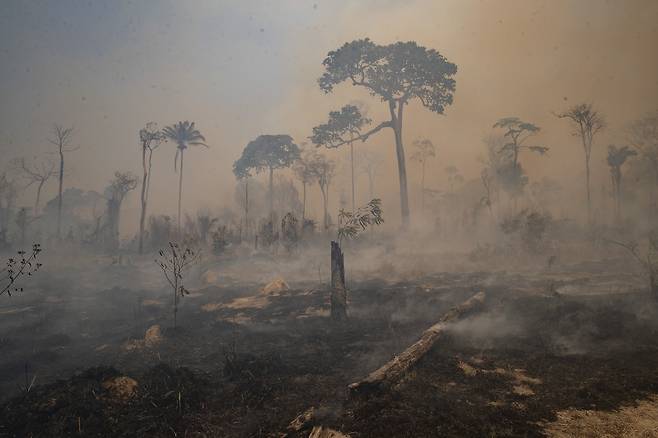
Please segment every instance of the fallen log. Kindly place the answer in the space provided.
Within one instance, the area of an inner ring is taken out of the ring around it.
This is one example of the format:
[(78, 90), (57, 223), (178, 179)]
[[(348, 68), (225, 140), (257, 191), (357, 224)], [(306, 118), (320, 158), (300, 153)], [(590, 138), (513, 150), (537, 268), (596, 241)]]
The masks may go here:
[(480, 292), (475, 295), (463, 303), (447, 312), (438, 322), (425, 331), (424, 331), (419, 340), (377, 370), (371, 373), (364, 379), (358, 382), (353, 383), (348, 386), (351, 393), (362, 392), (370, 389), (374, 389), (386, 383), (393, 383), (404, 373), (426, 354), (442, 335), (450, 323), (473, 311), (478, 310), (483, 305), (485, 297), (485, 292)]

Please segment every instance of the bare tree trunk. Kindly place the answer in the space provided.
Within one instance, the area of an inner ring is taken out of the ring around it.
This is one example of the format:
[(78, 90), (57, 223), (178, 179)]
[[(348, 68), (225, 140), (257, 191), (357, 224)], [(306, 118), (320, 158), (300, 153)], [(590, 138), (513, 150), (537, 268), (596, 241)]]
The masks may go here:
[(183, 175), (183, 167), (184, 151), (185, 150), (181, 149), (180, 173), (179, 178), (179, 185), (178, 208), (178, 216), (177, 223), (178, 233), (179, 239), (181, 234), (181, 211), (182, 197)]
[(58, 240), (61, 239), (61, 227), (62, 205), (63, 179), (64, 175), (64, 157), (61, 144), (59, 150), (60, 160), (59, 180), (58, 195), (58, 205), (57, 224), (57, 228), (56, 235)]
[(354, 152), (353, 143), (351, 140), (350, 144), (351, 166), (351, 179), (352, 201), (352, 209), (353, 213), (356, 210), (355, 205), (355, 184), (354, 163)]
[(364, 379), (348, 386), (351, 391), (357, 391), (367, 389), (374, 389), (385, 383), (391, 383), (395, 381), (405, 372), (423, 357), (442, 336), (450, 322), (458, 319), (464, 315), (478, 309), (483, 305), (485, 297), (485, 292), (480, 292), (458, 306), (452, 309), (443, 316), (440, 321), (432, 326), (423, 333), (418, 341), (383, 366), (370, 374)]
[(328, 187), (323, 186), (325, 185), (320, 185), (323, 201), (323, 224), (325, 232), (328, 228), (328, 195), (327, 190), (328, 192)]
[(402, 127), (403, 103), (398, 101), (397, 116), (395, 112), (396, 101), (389, 101), (389, 106), (395, 138), (396, 152), (399, 176), (402, 230), (408, 230), (410, 221), (410, 215), (408, 199), (408, 190), (406, 169), (405, 158), (402, 135)]
[(370, 199), (373, 199), (374, 197), (374, 175), (371, 175), (373, 174), (369, 172), (368, 176), (369, 180), (369, 191)]
[(342, 251), (337, 241), (331, 241), (331, 318), (335, 320), (345, 320), (347, 317), (347, 291), (345, 283), (344, 258)]
[(174, 328), (175, 330), (177, 326), (178, 298), (178, 276), (174, 274)]
[(618, 176), (617, 189), (617, 219), (619, 223), (621, 223), (622, 217), (621, 218), (622, 202), (622, 181), (621, 168)]
[(269, 172), (269, 204), (270, 220), (273, 221), (274, 219), (274, 213), (273, 192), (273, 169), (274, 168), (270, 167)]
[(423, 159), (422, 164), (421, 185), (421, 212), (424, 212), (425, 204), (425, 188), (424, 190), (425, 184), (425, 159)]
[(302, 183), (303, 187), (303, 200), (302, 219), (302, 229), (303, 229), (305, 221), (305, 217), (306, 199), (306, 182), (303, 181)]
[(591, 205), (591, 201), (590, 178), (590, 160), (589, 155), (586, 154), (586, 182), (587, 204), (587, 217), (588, 225), (591, 225), (592, 221)]
[(142, 151), (142, 155), (143, 175), (141, 191), (141, 207), (139, 229), (139, 239), (138, 250), (139, 254), (143, 254), (143, 242), (145, 222), (146, 212), (146, 196), (148, 173), (147, 169), (146, 156), (146, 150), (143, 146)]
[(41, 193), (44, 183), (45, 185), (45, 181), (43, 178), (39, 183), (37, 189), (35, 204), (34, 209), (34, 214), (35, 218), (38, 215)]
[(245, 236), (248, 236), (249, 230), (249, 206), (248, 185), (248, 178), (245, 178)]

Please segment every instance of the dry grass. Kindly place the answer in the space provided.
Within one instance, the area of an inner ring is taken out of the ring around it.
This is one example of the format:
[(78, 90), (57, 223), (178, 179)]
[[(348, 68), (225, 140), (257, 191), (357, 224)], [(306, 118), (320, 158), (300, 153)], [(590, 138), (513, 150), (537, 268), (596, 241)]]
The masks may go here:
[(634, 406), (627, 406), (611, 412), (570, 409), (558, 412), (556, 422), (544, 424), (546, 434), (551, 437), (558, 438), (576, 437), (593, 438), (607, 438), (616, 437), (639, 438), (658, 437), (658, 396), (653, 396), (648, 399), (640, 401)]

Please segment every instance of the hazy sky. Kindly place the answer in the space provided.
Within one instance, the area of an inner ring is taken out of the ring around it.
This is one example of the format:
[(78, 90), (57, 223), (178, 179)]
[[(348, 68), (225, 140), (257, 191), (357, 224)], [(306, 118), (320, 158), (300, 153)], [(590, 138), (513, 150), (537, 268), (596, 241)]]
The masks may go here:
[[(390, 0), (164, 1), (132, 1), (4, 0), (0, 13), (0, 145), (3, 161), (20, 156), (41, 156), (53, 148), (45, 141), (54, 122), (75, 126), (77, 151), (70, 154), (66, 185), (102, 191), (115, 170), (140, 170), (137, 134), (145, 122), (156, 121), (162, 126), (181, 120), (194, 120), (211, 147), (186, 153), (185, 209), (192, 211), (198, 207), (218, 208), (233, 201), (234, 180), (230, 167), (248, 141), (263, 133), (290, 133), (300, 144), (329, 111), (353, 100), (363, 101), (376, 121), (385, 114), (383, 104), (348, 84), (326, 97), (316, 85), (326, 53), (345, 42), (368, 36), (379, 44), (408, 39), (436, 49), (458, 66), (455, 102), (442, 117), (412, 105), (405, 120), (406, 144), (420, 136), (429, 137), (439, 148), (437, 159), (428, 166), (430, 187), (445, 188), (444, 167), (453, 163), (468, 177), (477, 177), (483, 138), (499, 117), (519, 116), (543, 127), (537, 141), (552, 148), (548, 158), (523, 157), (532, 178), (551, 174), (557, 179), (582, 181), (582, 152), (565, 123), (550, 114), (580, 101), (592, 102), (607, 117), (610, 126), (599, 140), (593, 158), (595, 180), (608, 181), (604, 161), (606, 144), (624, 141), (623, 127), (631, 120), (658, 106), (658, 2), (653, 0), (494, 1), (436, 0), (394, 1)], [(174, 147), (170, 143), (157, 152), (153, 180), (153, 212), (175, 213), (176, 176), (173, 171)], [(389, 161), (384, 174), (394, 175), (392, 134), (384, 130), (363, 147), (380, 151)], [(397, 177), (381, 178), (380, 184), (390, 192), (390, 206), (398, 217)], [(136, 191), (127, 202), (123, 224), (135, 225), (138, 195)], [(411, 163), (410, 184), (417, 184), (418, 175)], [(47, 187), (47, 199), (56, 193), (55, 183)], [(28, 190), (22, 202), (31, 205), (33, 193)], [(345, 157), (345, 151), (332, 151), (335, 157)]]

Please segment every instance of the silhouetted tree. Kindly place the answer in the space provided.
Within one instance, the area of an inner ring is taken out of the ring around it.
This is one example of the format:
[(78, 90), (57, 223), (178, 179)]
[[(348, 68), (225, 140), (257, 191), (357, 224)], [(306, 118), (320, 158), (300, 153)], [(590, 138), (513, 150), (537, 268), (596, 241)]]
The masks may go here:
[(15, 222), (18, 228), (19, 232), (19, 242), (22, 247), (25, 244), (27, 231), (29, 224), (35, 220), (30, 214), (28, 208), (22, 206), (19, 210), (16, 216)]
[(208, 240), (208, 236), (209, 236), (213, 227), (218, 221), (219, 219), (215, 217), (211, 217), (210, 213), (206, 212), (201, 212), (197, 215), (196, 222), (196, 227), (198, 231), (200, 241), (205, 244)]
[(311, 166), (312, 154), (308, 149), (302, 149), (298, 160), (294, 163), (293, 168), (296, 177), (302, 184), (303, 189), (302, 204), (302, 223), (303, 225), (306, 218), (305, 214), (306, 210), (306, 191), (307, 185), (313, 182), (313, 174)]
[(622, 192), (621, 188), (622, 178), (622, 171), (621, 169), (623, 165), (629, 157), (637, 155), (636, 151), (631, 149), (627, 146), (617, 147), (613, 145), (609, 145), (608, 149), (607, 162), (610, 168), (615, 204), (615, 219), (618, 224), (621, 218), (621, 204)]
[(323, 225), (325, 230), (327, 230), (329, 226), (328, 201), (329, 203), (329, 187), (335, 172), (335, 162), (327, 158), (325, 155), (315, 152), (310, 158), (310, 171), (318, 185), (321, 191), (323, 202)]
[(332, 92), (335, 86), (346, 81), (355, 86), (363, 87), (372, 95), (380, 98), (387, 104), (391, 119), (381, 123), (368, 131), (351, 140), (365, 140), (370, 136), (384, 128), (391, 128), (394, 134), (399, 176), (401, 211), (403, 229), (408, 227), (410, 214), (409, 210), (407, 180), (402, 131), (403, 111), (406, 104), (415, 99), (419, 100), (422, 105), (431, 111), (442, 114), (446, 106), (452, 104), (455, 82), (452, 78), (457, 71), (456, 65), (447, 61), (438, 51), (420, 46), (415, 42), (399, 42), (388, 45), (378, 45), (366, 38), (346, 43), (337, 50), (329, 52), (323, 63), (325, 72), (318, 82), (321, 89), (326, 93)]
[(498, 120), (492, 127), (503, 129), (503, 137), (506, 142), (498, 152), (506, 157), (506, 163), (499, 171), (503, 185), (514, 200), (515, 210), (518, 197), (522, 192), (524, 187), (527, 183), (527, 179), (519, 162), (519, 156), (524, 151), (529, 151), (544, 155), (548, 152), (549, 148), (543, 146), (531, 145), (525, 144), (528, 139), (536, 134), (540, 131), (539, 127), (531, 123), (525, 122), (516, 117), (509, 117)]
[(106, 190), (107, 204), (107, 229), (110, 234), (109, 245), (110, 243), (110, 249), (114, 249), (118, 248), (119, 238), (120, 212), (123, 200), (128, 193), (136, 188), (138, 183), (138, 178), (130, 172), (115, 172), (114, 178)]
[(658, 214), (658, 111), (646, 115), (632, 123), (629, 128), (629, 141), (630, 145), (638, 150), (644, 159), (650, 166), (654, 174), (654, 184), (653, 215)]
[(605, 122), (602, 116), (593, 108), (591, 104), (582, 103), (571, 107), (567, 111), (555, 115), (559, 118), (565, 118), (569, 120), (573, 129), (572, 135), (580, 137), (585, 156), (586, 180), (586, 186), (588, 219), (588, 223), (592, 222), (591, 207), (590, 170), (590, 160), (594, 137), (601, 130), (605, 127)]
[(421, 211), (424, 211), (425, 203), (425, 166), (428, 159), (436, 156), (436, 150), (434, 144), (428, 139), (418, 139), (413, 142), (414, 150), (411, 159), (421, 164)]
[(153, 153), (158, 146), (164, 141), (164, 134), (157, 128), (157, 124), (150, 122), (145, 127), (140, 130), (139, 134), (142, 157), (142, 167), (143, 173), (141, 187), (141, 207), (139, 229), (139, 239), (138, 250), (141, 255), (143, 252), (143, 246), (145, 227), (145, 223), (150, 185)]
[(243, 202), (244, 210), (244, 219), (245, 235), (248, 236), (249, 230), (249, 178), (251, 177), (250, 168), (243, 167), (239, 159), (234, 162), (233, 167), (233, 172), (237, 180), (244, 182), (244, 198)]
[(252, 170), (258, 173), (264, 170), (269, 170), (269, 204), (270, 220), (272, 220), (274, 211), (273, 199), (273, 176), (274, 170), (289, 167), (300, 157), (300, 150), (289, 135), (261, 135), (254, 140), (248, 143), (242, 153), (241, 157), (233, 165), (235, 175), (248, 175)]
[(370, 151), (364, 150), (359, 155), (360, 169), (367, 175), (369, 184), (369, 197), (372, 199), (374, 196), (374, 180), (380, 167), (383, 162), (381, 155)]
[(24, 158), (20, 158), (15, 163), (18, 171), (22, 173), (23, 177), (28, 181), (26, 188), (37, 183), (36, 199), (35, 201), (33, 214), (37, 215), (39, 211), (40, 198), (43, 187), (50, 178), (56, 173), (53, 162), (49, 160), (38, 163), (28, 163)]
[(177, 232), (180, 233), (181, 229), (181, 211), (182, 197), (183, 175), (183, 162), (185, 150), (190, 146), (200, 146), (209, 147), (205, 143), (205, 138), (195, 127), (195, 123), (187, 121), (179, 121), (178, 123), (165, 127), (162, 132), (165, 138), (176, 143), (177, 150), (175, 156), (175, 172), (177, 169), (178, 157), (180, 156), (179, 192), (178, 199), (177, 226)]
[(338, 111), (330, 111), (328, 122), (313, 128), (313, 134), (310, 138), (312, 142), (318, 146), (324, 146), (328, 148), (336, 148), (347, 143), (350, 147), (351, 182), (352, 200), (352, 210), (355, 211), (355, 177), (354, 173), (355, 167), (353, 142), (360, 136), (363, 128), (372, 121), (363, 116), (357, 106), (353, 105), (345, 105)]
[(464, 178), (460, 174), (458, 169), (454, 165), (450, 165), (445, 168), (445, 171), (448, 177), (448, 180), (450, 193), (454, 193), (454, 184), (462, 182)]
[(56, 235), (59, 240), (61, 236), (62, 197), (64, 173), (64, 152), (71, 152), (79, 148), (71, 148), (71, 144), (74, 132), (72, 127), (68, 128), (55, 124), (53, 130), (52, 137), (47, 140), (56, 147), (60, 160), (59, 171), (58, 175), (59, 179), (58, 194), (58, 201), (57, 224)]
[(481, 172), (481, 181), (485, 190), (485, 194), (481, 201), (487, 207), (495, 220), (493, 205), (499, 203), (500, 199), (500, 189), (502, 185), (502, 178), (506, 161), (510, 159), (510, 154), (501, 153), (502, 148), (506, 142), (503, 136), (491, 134), (482, 139), (486, 149), (486, 157), (482, 160), (485, 167)]
[(5, 172), (0, 175), (0, 234), (1, 232), (0, 241), (0, 247), (7, 245), (8, 232), (11, 215), (15, 202), (18, 196), (18, 189), (15, 181), (9, 178)]

